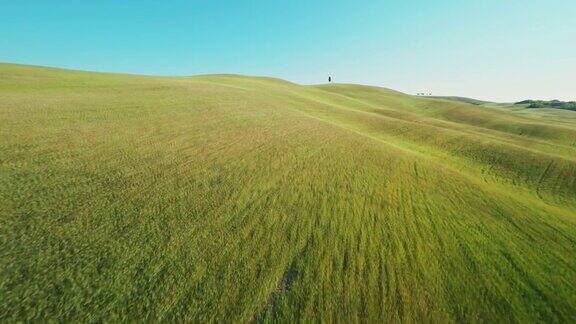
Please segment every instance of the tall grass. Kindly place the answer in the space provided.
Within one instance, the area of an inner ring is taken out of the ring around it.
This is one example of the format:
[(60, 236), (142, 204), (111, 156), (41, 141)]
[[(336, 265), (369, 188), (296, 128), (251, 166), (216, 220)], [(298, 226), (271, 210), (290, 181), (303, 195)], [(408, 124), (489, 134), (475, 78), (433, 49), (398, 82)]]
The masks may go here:
[(91, 73), (4, 64), (0, 66), (0, 321), (33, 321), (258, 321), (483, 322), (570, 322), (576, 314), (576, 121), (438, 99), (417, 98), (384, 89), (351, 85), (303, 86), (272, 79), (223, 75), (182, 78), (167, 78)]

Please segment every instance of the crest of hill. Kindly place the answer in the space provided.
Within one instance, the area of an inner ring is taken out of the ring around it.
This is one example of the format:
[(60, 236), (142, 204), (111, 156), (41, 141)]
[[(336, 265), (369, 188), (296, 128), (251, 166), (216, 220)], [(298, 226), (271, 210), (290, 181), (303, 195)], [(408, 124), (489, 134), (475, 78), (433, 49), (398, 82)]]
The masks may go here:
[(484, 101), (481, 100), (464, 97), (454, 96), (431, 96), (427, 98), (430, 98), (448, 100), (466, 103), (477, 105), (492, 104), (492, 102)]

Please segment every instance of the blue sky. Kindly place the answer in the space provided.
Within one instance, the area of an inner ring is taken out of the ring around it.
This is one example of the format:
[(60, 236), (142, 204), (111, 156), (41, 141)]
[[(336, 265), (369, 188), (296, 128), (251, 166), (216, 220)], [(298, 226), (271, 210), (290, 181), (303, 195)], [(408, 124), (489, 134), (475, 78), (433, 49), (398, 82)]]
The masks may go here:
[(350, 1), (332, 0), (305, 1), (301, 0), (283, 1), (168, 0), (164, 1), (128, 0), (73, 1), (69, 0), (1, 0), (0, 5), (0, 61), (53, 66), (90, 70), (169, 75), (187, 75), (211, 73), (233, 73), (274, 76), (301, 83), (324, 83), (330, 74), (339, 82), (380, 85), (411, 93), (430, 92), (439, 95), (458, 95), (490, 100), (509, 101), (530, 98), (576, 100), (576, 0), (528, 0)]

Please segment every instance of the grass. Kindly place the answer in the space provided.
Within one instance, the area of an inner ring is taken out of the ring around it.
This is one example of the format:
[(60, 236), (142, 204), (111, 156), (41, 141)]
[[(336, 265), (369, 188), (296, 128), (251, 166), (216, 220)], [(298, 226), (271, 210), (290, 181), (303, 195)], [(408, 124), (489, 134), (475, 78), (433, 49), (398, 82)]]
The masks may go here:
[(474, 105), (463, 102), (410, 96), (382, 88), (339, 84), (304, 86), (274, 79), (223, 75), (172, 78), (83, 72), (0, 63), (0, 317), (1, 322), (37, 321), (82, 322), (124, 321), (261, 322), (322, 321), (373, 322), (571, 322), (576, 317), (576, 119), (542, 114), (534, 115), (506, 107)]

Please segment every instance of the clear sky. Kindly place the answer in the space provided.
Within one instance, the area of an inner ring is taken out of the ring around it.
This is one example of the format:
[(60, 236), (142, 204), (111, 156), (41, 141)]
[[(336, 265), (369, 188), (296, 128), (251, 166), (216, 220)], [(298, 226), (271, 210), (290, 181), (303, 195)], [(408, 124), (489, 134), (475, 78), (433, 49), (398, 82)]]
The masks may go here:
[(235, 1), (229, 0), (122, 0), (12, 0), (0, 0), (0, 61), (93, 70), (166, 75), (187, 75), (211, 73), (233, 73), (274, 76), (301, 83), (324, 83), (330, 74), (339, 82), (380, 85), (411, 93), (428, 92), (438, 95), (458, 95), (490, 100), (509, 101), (530, 98), (576, 100), (576, 0), (570, 0), (414, 0), (410, 1), (276, 0)]

